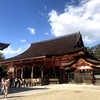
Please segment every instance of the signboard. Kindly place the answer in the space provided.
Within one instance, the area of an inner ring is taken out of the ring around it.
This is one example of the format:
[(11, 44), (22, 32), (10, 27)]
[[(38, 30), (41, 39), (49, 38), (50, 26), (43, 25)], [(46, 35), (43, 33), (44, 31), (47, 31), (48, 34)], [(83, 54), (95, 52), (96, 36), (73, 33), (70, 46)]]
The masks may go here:
[(68, 63), (62, 63), (62, 66), (64, 66), (68, 65)]
[(79, 66), (76, 68), (81, 70), (82, 69), (93, 69), (89, 66)]
[(9, 69), (10, 72), (14, 72), (14, 67), (12, 67), (10, 68)]

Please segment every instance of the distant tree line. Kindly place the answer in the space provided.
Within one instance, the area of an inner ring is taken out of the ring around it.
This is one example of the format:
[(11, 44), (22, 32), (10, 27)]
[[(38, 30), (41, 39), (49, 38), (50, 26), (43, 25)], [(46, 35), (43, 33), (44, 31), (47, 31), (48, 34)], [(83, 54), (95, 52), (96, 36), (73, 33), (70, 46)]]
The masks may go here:
[(97, 45), (92, 47), (86, 47), (88, 52), (93, 56), (99, 60), (100, 60), (100, 44)]

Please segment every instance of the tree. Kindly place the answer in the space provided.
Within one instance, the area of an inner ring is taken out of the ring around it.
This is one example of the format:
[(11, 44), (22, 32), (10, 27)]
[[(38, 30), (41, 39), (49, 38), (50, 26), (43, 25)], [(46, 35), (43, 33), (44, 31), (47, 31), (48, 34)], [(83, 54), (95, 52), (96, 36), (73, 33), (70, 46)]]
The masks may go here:
[(100, 44), (96, 45), (90, 48), (91, 47), (86, 47), (88, 52), (92, 55), (99, 60), (100, 60)]
[(93, 56), (94, 56), (94, 52), (93, 52), (92, 48), (88, 47), (86, 47), (88, 52)]
[[(7, 75), (7, 66), (5, 66), (1, 64), (0, 65), (0, 77), (6, 77)], [(4, 53), (0, 53), (0, 60), (4, 60), (5, 58), (6, 57), (2, 54)]]
[(5, 58), (4, 54), (2, 53), (0, 53), (0, 60), (4, 60)]
[(100, 44), (97, 45), (91, 48), (94, 50), (94, 55), (99, 61), (100, 59)]

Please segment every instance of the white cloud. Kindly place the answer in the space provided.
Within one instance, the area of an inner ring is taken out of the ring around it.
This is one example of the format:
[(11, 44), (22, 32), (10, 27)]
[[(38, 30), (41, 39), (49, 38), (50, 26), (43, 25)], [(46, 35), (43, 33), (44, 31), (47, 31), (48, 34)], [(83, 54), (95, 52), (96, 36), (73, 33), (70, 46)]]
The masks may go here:
[(19, 40), (22, 42), (26, 42), (26, 40), (24, 39)]
[(30, 44), (27, 45), (19, 47), (17, 50), (12, 49), (12, 47), (10, 46), (2, 51), (0, 51), (2, 53), (3, 53), (6, 58), (8, 58), (13, 57), (23, 52), (29, 48)]
[(47, 14), (47, 13), (39, 11), (38, 14), (40, 14), (42, 16), (46, 16)]
[(48, 6), (44, 6), (44, 10), (46, 11), (47, 7)]
[(29, 30), (31, 34), (35, 34), (35, 29), (33, 28), (28, 27), (27, 29)]
[(47, 32), (43, 33), (47, 35), (49, 33)]
[(53, 10), (48, 14), (49, 16), (49, 21), (52, 29), (51, 30), (52, 34), (56, 35), (54, 36), (59, 36), (68, 34), (80, 31), (82, 35), (84, 42), (84, 43), (89, 44), (99, 40), (100, 38), (100, 0), (80, 0), (80, 4), (77, 6), (69, 4), (71, 5), (69, 5), (67, 4), (64, 10), (64, 13), (58, 14), (58, 12), (54, 10)]

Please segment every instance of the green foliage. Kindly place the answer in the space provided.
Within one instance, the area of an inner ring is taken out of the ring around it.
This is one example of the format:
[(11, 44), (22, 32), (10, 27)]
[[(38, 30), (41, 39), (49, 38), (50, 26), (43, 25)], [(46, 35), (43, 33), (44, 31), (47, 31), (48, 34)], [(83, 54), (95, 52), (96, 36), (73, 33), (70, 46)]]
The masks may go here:
[(0, 53), (0, 60), (1, 60), (5, 59), (5, 55), (4, 57), (3, 53)]
[(88, 47), (86, 47), (88, 52), (93, 56), (94, 56), (94, 54), (92, 50), (92, 48)]
[[(0, 65), (0, 77), (6, 77), (7, 75), (7, 66), (5, 66), (1, 64)], [(4, 60), (5, 58), (6, 57), (2, 54), (4, 53), (0, 53), (0, 60)]]
[(92, 47), (92, 50), (94, 51), (94, 55), (99, 61), (100, 59), (100, 44), (97, 45)]
[(100, 60), (100, 44), (99, 44), (95, 46), (94, 46), (90, 48), (91, 47), (86, 47), (88, 52), (92, 55), (99, 60)]
[(7, 75), (7, 66), (0, 65), (0, 77), (6, 77)]

